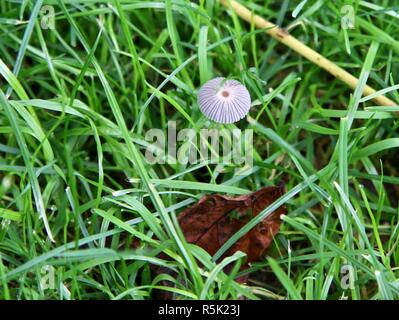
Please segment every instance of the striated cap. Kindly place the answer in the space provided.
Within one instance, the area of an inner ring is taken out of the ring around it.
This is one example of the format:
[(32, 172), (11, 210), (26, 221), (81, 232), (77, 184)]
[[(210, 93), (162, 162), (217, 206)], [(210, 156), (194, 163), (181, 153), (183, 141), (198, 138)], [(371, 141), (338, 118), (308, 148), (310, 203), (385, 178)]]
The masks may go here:
[(223, 77), (218, 77), (206, 82), (200, 89), (198, 95), (198, 102), (200, 109), (204, 115), (215, 122), (227, 124), (236, 122), (245, 117), (250, 110), (251, 100), (249, 93), (245, 86), (238, 81), (234, 80), (229, 80)]

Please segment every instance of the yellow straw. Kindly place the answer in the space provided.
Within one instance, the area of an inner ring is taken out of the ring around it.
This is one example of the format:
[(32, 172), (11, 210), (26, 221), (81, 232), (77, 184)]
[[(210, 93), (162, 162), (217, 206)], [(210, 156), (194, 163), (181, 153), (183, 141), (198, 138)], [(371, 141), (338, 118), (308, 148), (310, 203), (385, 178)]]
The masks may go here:
[[(219, 0), (227, 8), (232, 8), (240, 18), (250, 23), (253, 22), (256, 27), (261, 29), (268, 28), (265, 32), (277, 40), (298, 53), (304, 57), (327, 71), (335, 77), (348, 84), (351, 88), (355, 89), (359, 80), (355, 77), (329, 60), (301, 42), (287, 32), (276, 25), (266, 20), (258, 15), (254, 15), (249, 9), (233, 0)], [(379, 105), (384, 106), (393, 106), (398, 104), (386, 97), (381, 95), (382, 96), (377, 96), (372, 99)], [(366, 85), (363, 92), (364, 97), (373, 94), (377, 91), (371, 87)]]

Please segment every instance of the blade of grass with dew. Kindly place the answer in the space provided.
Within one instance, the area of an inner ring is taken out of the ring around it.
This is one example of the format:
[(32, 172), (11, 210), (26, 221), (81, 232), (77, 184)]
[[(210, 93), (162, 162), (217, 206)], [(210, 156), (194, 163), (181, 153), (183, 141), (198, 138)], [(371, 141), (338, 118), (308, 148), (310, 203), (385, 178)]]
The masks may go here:
[[(16, 105), (16, 110), (25, 121), (28, 126), (32, 129), (34, 135), (38, 141), (43, 143), (43, 152), (45, 156), (47, 161), (53, 161), (54, 157), (54, 153), (49, 142), (47, 138), (34, 111), (28, 105), (28, 110), (22, 108), (18, 105)], [(1, 58), (0, 60), (0, 73), (8, 83), (12, 89), (16, 92), (20, 99), (25, 100), (29, 100), (29, 98), (23, 87), (16, 77), (8, 68), (5, 64)]]
[(215, 280), (218, 275), (225, 267), (234, 262), (245, 257), (247, 255), (244, 253), (240, 251), (236, 252), (231, 256), (224, 259), (211, 271), (205, 283), (202, 291), (200, 295), (199, 299), (203, 300), (207, 298), (208, 291), (210, 287)]
[(289, 278), (284, 272), (275, 260), (269, 257), (267, 260), (268, 260), (270, 266), (275, 274), (279, 280), (283, 285), (287, 291), (288, 294), (292, 299), (297, 300), (303, 300), (302, 296), (301, 295), (298, 291), (295, 286)]
[(33, 168), (33, 164), (31, 162), (31, 157), (24, 137), (19, 127), (18, 123), (18, 119), (13, 109), (9, 104), (2, 90), (0, 88), (0, 104), (4, 110), (10, 123), (15, 135), (28, 173), (28, 177), (31, 185), (32, 190), (35, 200), (36, 209), (43, 221), (46, 232), (49, 238), (53, 242), (55, 242), (49, 225), (44, 205), (39, 183)]
[(198, 51), (198, 57), (199, 71), (201, 84), (205, 83), (207, 81), (211, 78), (211, 75), (208, 66), (207, 48), (208, 34), (208, 26), (202, 26), (200, 30), (199, 36)]

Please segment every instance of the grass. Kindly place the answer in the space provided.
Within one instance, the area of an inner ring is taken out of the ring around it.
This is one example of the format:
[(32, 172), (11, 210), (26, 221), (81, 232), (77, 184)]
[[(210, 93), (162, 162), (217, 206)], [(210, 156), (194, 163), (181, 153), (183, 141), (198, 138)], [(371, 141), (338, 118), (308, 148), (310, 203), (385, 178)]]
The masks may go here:
[[(399, 72), (397, 8), (389, 1), (354, 1), (356, 29), (341, 30), (340, 11), (346, 1), (257, 1), (239, 1), (255, 13), (287, 29), (294, 36), (359, 79), (354, 90), (240, 18), (216, 1), (191, 2), (183, 0), (150, 1), (49, 0), (45, 1), (1, 1), (0, 6), (0, 286), (0, 299), (152, 299), (156, 289), (171, 291), (176, 299), (297, 299), (399, 299), (399, 293), (398, 128), (397, 107), (377, 106), (372, 99), (384, 95), (399, 104), (398, 83)], [(175, 120), (179, 128), (254, 129), (254, 167), (239, 176), (235, 174), (236, 165), (217, 165), (205, 162), (194, 164), (149, 164), (145, 161), (146, 131), (157, 127), (166, 132), (168, 120)], [(286, 193), (231, 237), (213, 257), (202, 249), (186, 242), (177, 222), (178, 213), (208, 193), (240, 195), (285, 182)], [(232, 125), (223, 126), (206, 120), (197, 106), (197, 91), (201, 84), (216, 76), (231, 77), (244, 83), (250, 91), (253, 105), (248, 118)], [(246, 257), (241, 251), (221, 260), (224, 253), (259, 222), (284, 203), (289, 211), (266, 256), (245, 270), (239, 269)], [(42, 5), (54, 6), (55, 29), (42, 29), (44, 14)], [(375, 93), (363, 98), (362, 93), (366, 84), (376, 89)], [(242, 275), (251, 275), (245, 285), (233, 280)], [(161, 266), (165, 273), (153, 274), (153, 266)], [(173, 282), (174, 287), (165, 286), (165, 281)]]

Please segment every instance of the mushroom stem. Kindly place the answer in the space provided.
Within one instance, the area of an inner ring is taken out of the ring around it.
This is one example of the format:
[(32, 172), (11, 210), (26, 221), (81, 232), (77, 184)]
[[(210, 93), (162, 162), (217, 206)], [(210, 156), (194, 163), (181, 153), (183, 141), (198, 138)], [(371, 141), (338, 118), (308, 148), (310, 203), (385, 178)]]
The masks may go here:
[[(355, 89), (358, 83), (359, 79), (355, 77), (314, 50), (304, 44), (288, 33), (288, 32), (258, 15), (254, 15), (249, 9), (234, 0), (220, 0), (221, 4), (228, 8), (232, 8), (240, 18), (250, 23), (253, 22), (256, 27), (262, 29), (266, 29), (265, 32), (277, 40), (295, 51), (307, 59), (329, 72), (330, 74), (344, 82), (354, 89)], [(385, 106), (392, 106), (397, 105), (395, 102), (384, 96), (380, 95), (373, 98), (373, 99), (378, 105)], [(367, 85), (364, 88), (363, 95), (367, 96), (375, 93), (377, 91), (371, 87)]]

